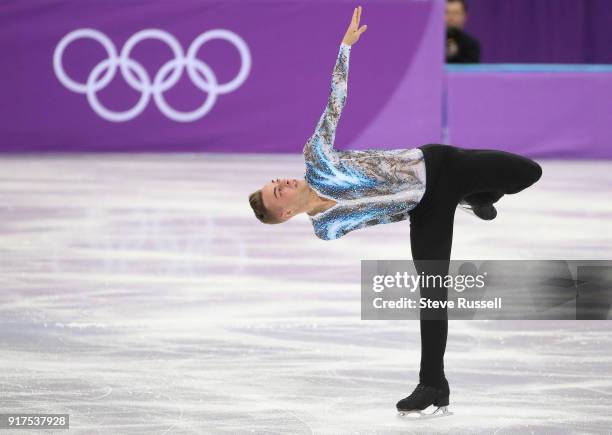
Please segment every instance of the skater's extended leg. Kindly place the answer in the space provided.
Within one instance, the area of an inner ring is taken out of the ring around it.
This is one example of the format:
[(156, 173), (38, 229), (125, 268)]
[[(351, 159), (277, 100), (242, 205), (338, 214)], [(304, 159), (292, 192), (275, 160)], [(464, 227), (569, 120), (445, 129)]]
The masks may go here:
[(492, 204), (498, 201), (504, 194), (503, 192), (499, 191), (491, 191), (487, 192), (479, 192), (467, 195), (462, 199), (467, 203), (473, 205), (479, 205)]
[(458, 148), (448, 162), (449, 171), (453, 172), (452, 176), (457, 182), (456, 186), (461, 190), (461, 197), (479, 200), (489, 198), (495, 202), (504, 194), (515, 194), (534, 184), (542, 176), (542, 168), (538, 163), (526, 157), (504, 151), (485, 149), (468, 149)]
[(464, 149), (455, 147), (448, 161), (448, 167), (451, 177), (456, 180), (454, 186), (461, 198), (460, 205), (469, 210), (481, 219), (490, 220), (496, 217), (497, 211), (493, 205), (505, 194), (514, 194), (528, 187), (534, 183), (541, 177), (542, 169), (535, 161), (519, 155), (503, 151), (483, 149)]

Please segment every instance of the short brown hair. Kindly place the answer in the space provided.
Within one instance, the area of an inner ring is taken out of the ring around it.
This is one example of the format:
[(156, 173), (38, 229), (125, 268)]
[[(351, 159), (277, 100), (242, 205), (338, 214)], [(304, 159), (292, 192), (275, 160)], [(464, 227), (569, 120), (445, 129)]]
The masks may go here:
[(249, 202), (254, 212), (256, 217), (262, 222), (268, 224), (278, 224), (284, 222), (277, 218), (270, 210), (266, 208), (263, 202), (261, 189), (249, 194)]

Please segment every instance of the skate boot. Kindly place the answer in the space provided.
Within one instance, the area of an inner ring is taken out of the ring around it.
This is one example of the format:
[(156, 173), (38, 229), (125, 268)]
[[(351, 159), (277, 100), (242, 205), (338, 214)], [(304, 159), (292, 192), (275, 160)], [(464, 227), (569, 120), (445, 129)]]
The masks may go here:
[(483, 220), (493, 220), (497, 215), (497, 211), (493, 204), (499, 200), (505, 194), (500, 191), (491, 191), (489, 192), (480, 192), (468, 195), (460, 200), (459, 205), (461, 209), (469, 213), (471, 213)]
[[(440, 389), (420, 383), (418, 385), (411, 395), (399, 401), (396, 406), (399, 414), (403, 416), (411, 413), (415, 413), (424, 416), (440, 416), (449, 414), (447, 407), (449, 403), (449, 395), (448, 390)], [(437, 406), (437, 409), (430, 414), (426, 414), (421, 412), (431, 405)]]
[(461, 209), (469, 213), (472, 213), (481, 219), (486, 220), (490, 220), (494, 219), (497, 215), (497, 211), (492, 203), (486, 204), (470, 204), (465, 201), (460, 201), (459, 205)]

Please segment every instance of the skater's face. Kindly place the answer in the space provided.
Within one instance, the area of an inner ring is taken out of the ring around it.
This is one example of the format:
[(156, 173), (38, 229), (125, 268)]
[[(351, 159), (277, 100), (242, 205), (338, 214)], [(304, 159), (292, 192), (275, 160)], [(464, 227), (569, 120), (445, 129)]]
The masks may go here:
[(461, 1), (447, 1), (446, 6), (446, 23), (447, 27), (453, 27), (461, 29), (465, 26), (467, 15), (464, 7)]
[(274, 179), (262, 186), (262, 197), (264, 206), (282, 220), (286, 220), (298, 213), (302, 211), (301, 208), (307, 181), (296, 179)]

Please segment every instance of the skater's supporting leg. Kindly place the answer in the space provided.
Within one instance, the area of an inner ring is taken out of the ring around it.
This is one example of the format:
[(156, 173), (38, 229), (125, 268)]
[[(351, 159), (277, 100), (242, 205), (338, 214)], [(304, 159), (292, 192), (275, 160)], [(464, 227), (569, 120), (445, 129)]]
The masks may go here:
[[(434, 275), (445, 276), (448, 272), (452, 243), (454, 214), (457, 204), (456, 200), (448, 198), (432, 203), (431, 207), (410, 216), (410, 226), (411, 248), (414, 264), (420, 276), (430, 276)], [(448, 391), (448, 385), (444, 373), (443, 357), (445, 352), (448, 329), (448, 314), (446, 308), (441, 309), (421, 309), (420, 329), (421, 333), (421, 363), (419, 377), (421, 383), (443, 389)], [(447, 288), (442, 286), (421, 290), (421, 297), (427, 297), (434, 300), (447, 300)], [(441, 261), (426, 261), (424, 260), (443, 260)]]

